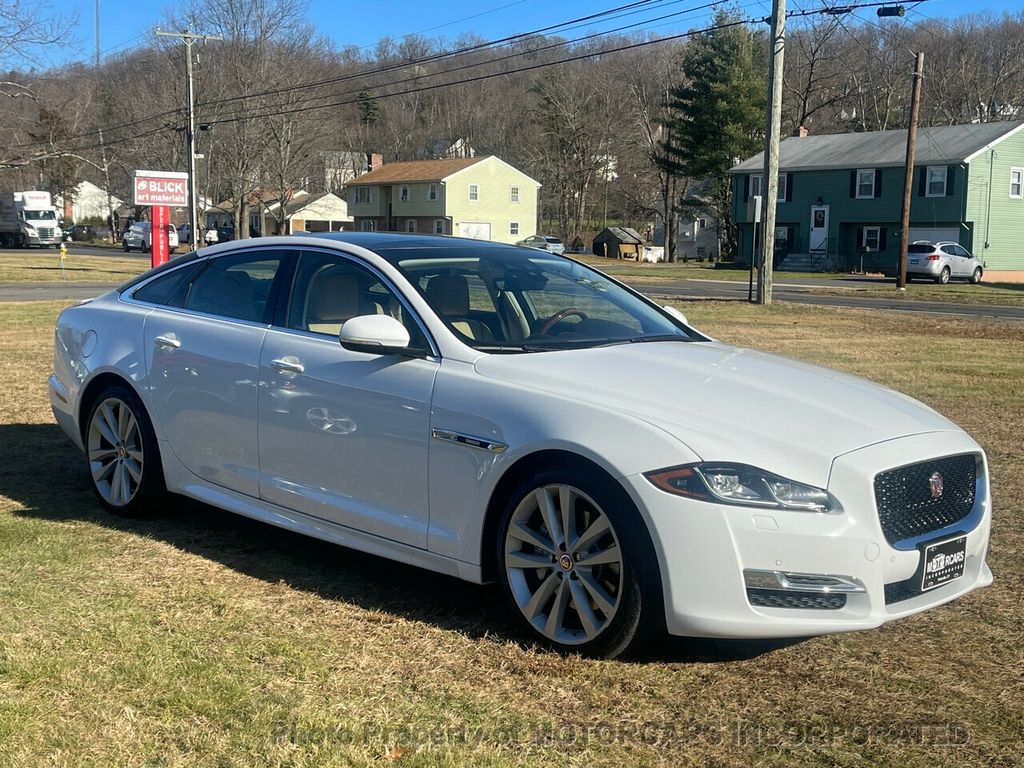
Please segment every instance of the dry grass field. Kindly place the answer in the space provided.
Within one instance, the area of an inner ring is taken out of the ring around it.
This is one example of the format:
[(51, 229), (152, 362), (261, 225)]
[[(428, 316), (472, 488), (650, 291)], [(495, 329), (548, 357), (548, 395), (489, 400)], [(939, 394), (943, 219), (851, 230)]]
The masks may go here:
[(717, 338), (835, 366), (910, 393), (944, 412), (974, 434), (990, 453), (996, 510), (990, 562), (997, 582), (952, 604), (867, 633), (776, 643), (666, 640), (643, 657), (609, 662), (560, 657), (525, 645), (493, 587), (479, 587), (333, 547), (182, 500), (148, 520), (122, 520), (102, 513), (88, 490), (82, 459), (52, 422), (45, 395), (57, 303), (0, 304), (0, 613), (0, 766), (179, 766), (219, 768), (258, 766), (767, 766), (1020, 766), (1024, 719), (1024, 624), (1021, 605), (1024, 468), (1020, 440), (1024, 403), (1024, 329), (1019, 325), (781, 305), (765, 309), (738, 304), (692, 303), (682, 308), (697, 325)]
[(59, 253), (56, 249), (0, 253), (0, 282), (88, 282), (117, 284), (122, 283), (151, 267), (149, 257), (75, 255), (72, 245), (62, 267)]

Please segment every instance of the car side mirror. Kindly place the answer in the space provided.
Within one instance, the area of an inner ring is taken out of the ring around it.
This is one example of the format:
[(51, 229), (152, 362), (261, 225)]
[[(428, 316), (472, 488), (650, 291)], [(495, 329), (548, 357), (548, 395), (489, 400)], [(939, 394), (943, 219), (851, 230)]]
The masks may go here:
[(689, 326), (690, 325), (685, 315), (673, 306), (667, 305), (663, 305), (663, 310), (672, 317), (685, 325)]
[(347, 350), (382, 355), (399, 353), (408, 347), (411, 339), (408, 331), (402, 323), (388, 315), (362, 315), (350, 319), (344, 322), (339, 334), (340, 344)]

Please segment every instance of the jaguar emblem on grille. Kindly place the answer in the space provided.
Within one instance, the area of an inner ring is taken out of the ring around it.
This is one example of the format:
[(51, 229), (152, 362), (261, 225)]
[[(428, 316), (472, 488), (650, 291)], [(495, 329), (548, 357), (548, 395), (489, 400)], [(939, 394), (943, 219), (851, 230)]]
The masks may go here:
[(942, 497), (944, 489), (944, 483), (942, 475), (937, 471), (930, 476), (929, 481), (930, 491), (932, 499), (938, 499)]

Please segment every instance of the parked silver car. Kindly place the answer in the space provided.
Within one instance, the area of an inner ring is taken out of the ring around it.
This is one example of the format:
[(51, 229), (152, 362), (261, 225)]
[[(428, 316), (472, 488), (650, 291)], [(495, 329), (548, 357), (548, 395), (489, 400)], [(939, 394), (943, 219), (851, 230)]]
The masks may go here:
[(535, 235), (517, 242), (517, 245), (536, 248), (549, 251), (558, 255), (562, 255), (565, 251), (565, 247), (563, 243), (559, 238), (551, 236)]
[(951, 241), (916, 241), (908, 246), (907, 280), (914, 278), (926, 278), (942, 284), (948, 283), (951, 278), (965, 279), (974, 284), (980, 283), (983, 277), (984, 267), (982, 262), (959, 244)]
[[(150, 252), (152, 245), (151, 222), (141, 221), (133, 224), (125, 231), (122, 241), (123, 251), (128, 252), (135, 249), (145, 252)], [(173, 225), (167, 223), (166, 228), (168, 240), (169, 253), (174, 253), (179, 244), (178, 232)]]

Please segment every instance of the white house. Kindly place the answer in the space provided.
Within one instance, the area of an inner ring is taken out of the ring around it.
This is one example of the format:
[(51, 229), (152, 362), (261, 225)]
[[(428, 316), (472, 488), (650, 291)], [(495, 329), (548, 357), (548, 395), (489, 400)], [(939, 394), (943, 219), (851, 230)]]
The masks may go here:
[[(61, 194), (56, 196), (56, 206), (62, 211), (64, 218), (79, 223), (87, 219), (97, 218), (105, 221), (109, 214), (107, 196), (106, 191), (89, 181), (82, 181), (77, 184), (72, 192), (70, 200), (65, 200)], [(116, 212), (125, 203), (118, 197), (111, 195), (110, 202)]]

